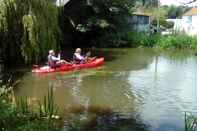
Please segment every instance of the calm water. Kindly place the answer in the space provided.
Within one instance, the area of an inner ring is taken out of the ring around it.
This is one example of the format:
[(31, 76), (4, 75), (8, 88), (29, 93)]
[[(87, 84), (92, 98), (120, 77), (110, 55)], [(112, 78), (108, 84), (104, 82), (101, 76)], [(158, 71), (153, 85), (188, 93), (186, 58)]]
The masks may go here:
[(42, 100), (43, 96), (47, 94), (48, 89), (52, 86), (55, 97), (55, 101), (59, 108), (65, 119), (69, 119), (79, 118), (79, 120), (89, 122), (89, 126), (86, 129), (94, 127), (91, 123), (96, 121), (96, 124), (104, 127), (103, 130), (123, 130), (125, 131), (133, 129), (139, 130), (166, 131), (177, 129), (178, 130), (183, 130), (184, 124), (184, 111), (195, 113), (196, 115), (197, 109), (197, 97), (196, 93), (197, 89), (197, 56), (194, 55), (194, 52), (184, 51), (156, 51), (152, 49), (103, 49), (95, 51), (95, 55), (105, 56), (106, 62), (104, 66), (94, 69), (83, 70), (74, 72), (60, 73), (44, 75), (37, 75), (27, 72), (23, 77), (21, 82), (15, 90), (15, 97), (22, 97), (26, 96), (29, 98), (29, 102), (34, 103), (38, 100)]

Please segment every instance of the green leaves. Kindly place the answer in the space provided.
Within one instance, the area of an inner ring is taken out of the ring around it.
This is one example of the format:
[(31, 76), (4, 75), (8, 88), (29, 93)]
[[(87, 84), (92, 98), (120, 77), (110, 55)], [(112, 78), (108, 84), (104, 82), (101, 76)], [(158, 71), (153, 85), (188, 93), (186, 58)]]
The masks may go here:
[(0, 34), (2, 34), (2, 41), (0, 41), (3, 45), (4, 53), (7, 59), (11, 59), (10, 57), (17, 58), (18, 54), (22, 56), (26, 62), (34, 62), (40, 59), (46, 55), (51, 48), (55, 49), (59, 48), (59, 41), (60, 31), (58, 23), (58, 8), (49, 0), (0, 0), (0, 7), (2, 7), (0, 11)]

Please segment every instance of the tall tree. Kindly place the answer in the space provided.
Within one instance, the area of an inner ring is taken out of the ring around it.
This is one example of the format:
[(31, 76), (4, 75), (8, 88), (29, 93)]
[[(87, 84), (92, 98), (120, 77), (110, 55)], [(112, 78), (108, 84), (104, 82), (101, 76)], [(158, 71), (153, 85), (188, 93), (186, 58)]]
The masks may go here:
[(14, 60), (22, 59), (27, 62), (36, 61), (46, 55), (49, 49), (54, 48), (58, 48), (59, 31), (58, 20), (58, 12), (57, 8), (53, 4), (51, 0), (1, 0), (0, 3), (1, 8), (0, 13), (0, 33), (1, 37), (0, 42), (2, 46), (4, 57), (7, 62), (15, 62)]
[[(88, 0), (90, 1), (84, 0), (70, 0), (70, 2), (64, 6), (64, 18), (65, 16), (67, 23), (65, 28), (64, 26), (64, 31), (62, 31), (66, 33), (66, 36), (71, 35), (68, 39), (72, 42), (69, 43), (74, 43), (74, 45), (79, 46), (76, 44), (81, 44), (90, 46), (102, 37), (106, 37), (110, 34), (114, 34), (120, 32), (121, 32), (125, 29), (129, 29), (125, 27), (127, 26), (128, 21), (126, 16), (128, 16), (132, 10), (134, 6), (135, 2), (134, 0)], [(65, 40), (66, 42), (69, 40)], [(70, 22), (70, 27), (69, 25)]]

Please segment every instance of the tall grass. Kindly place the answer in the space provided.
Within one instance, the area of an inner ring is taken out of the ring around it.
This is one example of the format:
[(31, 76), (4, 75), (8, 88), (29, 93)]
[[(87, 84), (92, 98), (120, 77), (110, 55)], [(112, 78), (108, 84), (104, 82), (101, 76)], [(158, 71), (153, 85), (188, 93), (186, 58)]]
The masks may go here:
[(61, 130), (61, 128), (59, 125), (59, 119), (57, 119), (57, 107), (55, 106), (52, 89), (50, 91), (49, 89), (47, 96), (45, 96), (45, 99), (43, 103), (39, 102), (39, 108), (40, 112), (33, 111), (31, 106), (29, 104), (27, 98), (20, 98), (14, 105), (13, 103), (7, 96), (7, 95), (0, 96), (0, 130), (10, 130), (19, 131), (23, 130), (32, 131), (36, 130), (37, 131), (52, 131)]
[(185, 111), (185, 131), (196, 131), (197, 129), (197, 117), (193, 116), (195, 115), (190, 114), (188, 115)]
[(51, 87), (48, 91), (48, 92), (47, 96), (44, 96), (44, 100), (43, 105), (40, 101), (39, 104), (39, 113), (40, 117), (44, 117), (43, 116), (48, 118), (50, 120), (55, 117), (55, 113), (56, 115), (58, 110), (56, 105), (55, 104), (54, 100), (53, 91)]
[(197, 37), (195, 36), (189, 36), (185, 34), (180, 34), (164, 36), (160, 35), (150, 35), (142, 33), (130, 32), (128, 32), (125, 39), (126, 39), (127, 46), (134, 47), (153, 47), (167, 49), (197, 49)]

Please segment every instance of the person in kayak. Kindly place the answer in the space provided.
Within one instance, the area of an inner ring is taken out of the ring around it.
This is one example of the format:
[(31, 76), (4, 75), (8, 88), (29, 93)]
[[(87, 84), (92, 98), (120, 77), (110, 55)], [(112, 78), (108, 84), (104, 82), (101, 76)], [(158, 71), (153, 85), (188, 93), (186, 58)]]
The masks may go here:
[(73, 56), (73, 63), (76, 64), (84, 64), (86, 61), (86, 57), (82, 56), (81, 53), (81, 48), (77, 48), (75, 51), (75, 52)]
[(51, 68), (55, 68), (60, 66), (62, 64), (68, 64), (70, 63), (64, 60), (62, 60), (60, 59), (60, 55), (59, 53), (57, 58), (55, 55), (55, 52), (52, 50), (49, 51), (48, 60), (48, 64)]

